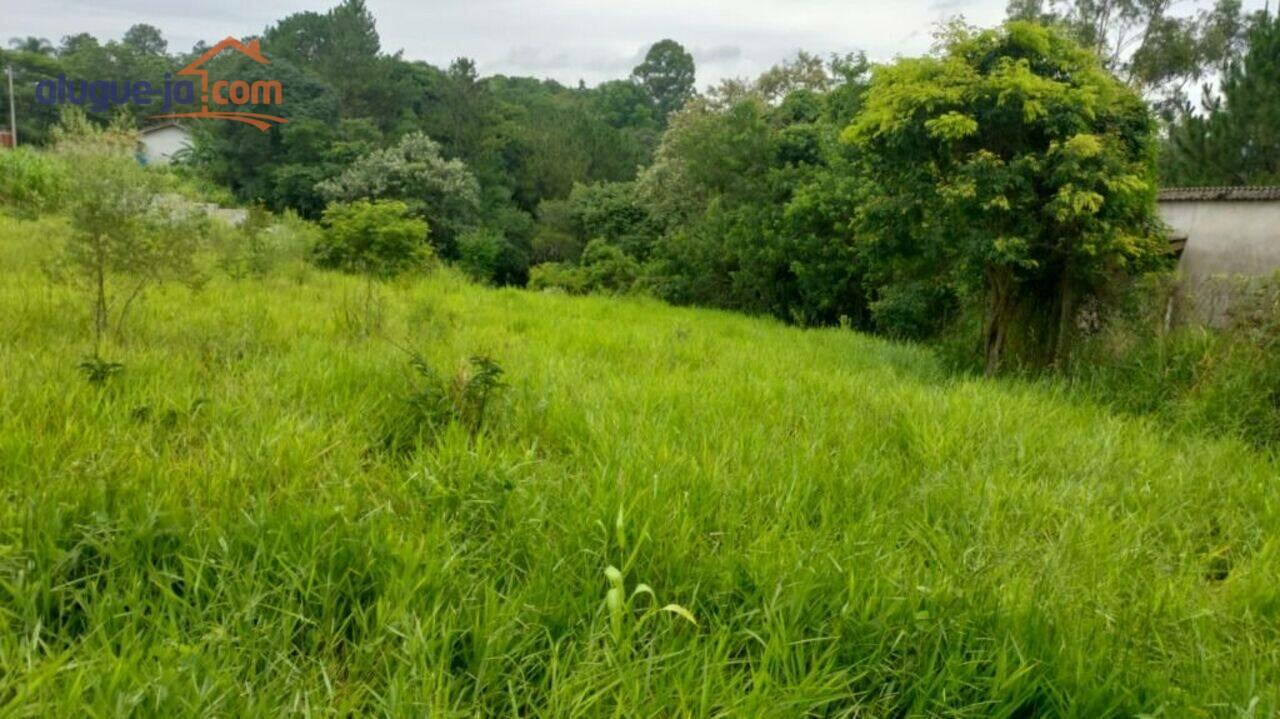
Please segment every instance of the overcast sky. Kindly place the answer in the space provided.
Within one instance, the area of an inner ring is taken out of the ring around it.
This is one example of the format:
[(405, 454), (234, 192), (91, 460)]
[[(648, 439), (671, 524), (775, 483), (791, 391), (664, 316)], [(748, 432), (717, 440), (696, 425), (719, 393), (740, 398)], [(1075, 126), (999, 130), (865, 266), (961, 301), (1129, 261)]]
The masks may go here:
[[(580, 78), (590, 84), (626, 76), (652, 42), (669, 37), (681, 42), (695, 57), (700, 89), (725, 77), (751, 77), (800, 49), (822, 53), (864, 50), (874, 61), (927, 51), (935, 23), (960, 14), (973, 24), (992, 25), (1003, 19), (1005, 0), (646, 0), (366, 0), (375, 15), (384, 50), (443, 66), (460, 55), (475, 58), (482, 74), (532, 75), (575, 85)], [(101, 39), (118, 39), (131, 24), (145, 22), (161, 28), (173, 51), (186, 51), (198, 40), (214, 42), (228, 35), (255, 35), (286, 15), (303, 10), (323, 10), (335, 3), (294, 0), (29, 0), (0, 0), (0, 39), (33, 34), (57, 42), (66, 35), (87, 31)], [(1245, 0), (1246, 7), (1261, 7), (1264, 0)], [(1181, 0), (1185, 11), (1197, 0)]]

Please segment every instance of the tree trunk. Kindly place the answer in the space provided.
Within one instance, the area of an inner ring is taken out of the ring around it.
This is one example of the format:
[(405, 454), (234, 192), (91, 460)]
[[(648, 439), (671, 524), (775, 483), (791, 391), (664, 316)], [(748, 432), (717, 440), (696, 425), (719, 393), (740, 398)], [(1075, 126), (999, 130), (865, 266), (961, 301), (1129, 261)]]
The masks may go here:
[(997, 373), (1001, 364), (1011, 321), (1011, 300), (1013, 280), (1011, 272), (1006, 268), (988, 268), (986, 274), (987, 305), (984, 326), (984, 350), (985, 374), (990, 377)]
[(1052, 352), (1052, 361), (1055, 366), (1061, 368), (1066, 359), (1067, 350), (1070, 343), (1072, 319), (1074, 315), (1074, 292), (1069, 272), (1065, 267), (1060, 277), (1059, 288), (1059, 314)]

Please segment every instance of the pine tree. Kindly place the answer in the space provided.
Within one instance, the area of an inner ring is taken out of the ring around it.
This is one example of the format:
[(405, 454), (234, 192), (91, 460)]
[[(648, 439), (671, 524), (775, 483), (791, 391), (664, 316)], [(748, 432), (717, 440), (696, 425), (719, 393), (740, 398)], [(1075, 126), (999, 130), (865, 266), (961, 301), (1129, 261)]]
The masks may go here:
[(1232, 185), (1280, 183), (1280, 16), (1264, 12), (1257, 15), (1248, 37), (1248, 48), (1242, 56), (1228, 65), (1222, 80), (1220, 94), (1206, 98), (1202, 115), (1188, 113), (1171, 129), (1162, 164), (1165, 183), (1173, 185)]

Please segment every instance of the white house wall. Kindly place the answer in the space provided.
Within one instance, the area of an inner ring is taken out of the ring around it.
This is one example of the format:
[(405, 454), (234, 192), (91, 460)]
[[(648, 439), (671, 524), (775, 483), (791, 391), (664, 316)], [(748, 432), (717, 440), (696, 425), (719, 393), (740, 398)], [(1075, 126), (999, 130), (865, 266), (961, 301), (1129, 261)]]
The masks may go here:
[(1269, 276), (1280, 271), (1280, 200), (1253, 201), (1205, 200), (1161, 202), (1159, 208), (1162, 219), (1172, 228), (1175, 236), (1184, 236), (1186, 241), (1179, 267), (1185, 289), (1201, 319), (1215, 324), (1225, 320), (1222, 316), (1233, 287), (1238, 287), (1242, 279)]
[(190, 132), (180, 128), (174, 127), (165, 127), (142, 135), (141, 140), (146, 160), (150, 164), (167, 164), (176, 153), (191, 146)]

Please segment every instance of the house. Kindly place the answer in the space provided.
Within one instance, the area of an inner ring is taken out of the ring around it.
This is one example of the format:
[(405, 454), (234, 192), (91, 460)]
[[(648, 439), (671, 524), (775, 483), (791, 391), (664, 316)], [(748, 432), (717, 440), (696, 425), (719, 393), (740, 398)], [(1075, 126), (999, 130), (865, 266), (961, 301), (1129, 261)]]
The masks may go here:
[(191, 131), (177, 122), (170, 121), (150, 126), (141, 130), (140, 135), (139, 159), (144, 164), (168, 164), (175, 154), (192, 147)]
[(1180, 254), (1179, 266), (1184, 294), (1189, 298), (1192, 311), (1198, 320), (1212, 324), (1221, 324), (1226, 321), (1225, 311), (1232, 295), (1243, 283), (1280, 272), (1280, 187), (1243, 186), (1239, 187), (1202, 187), (1166, 188), (1159, 192), (1159, 214), (1172, 231), (1171, 238), (1175, 252)]

